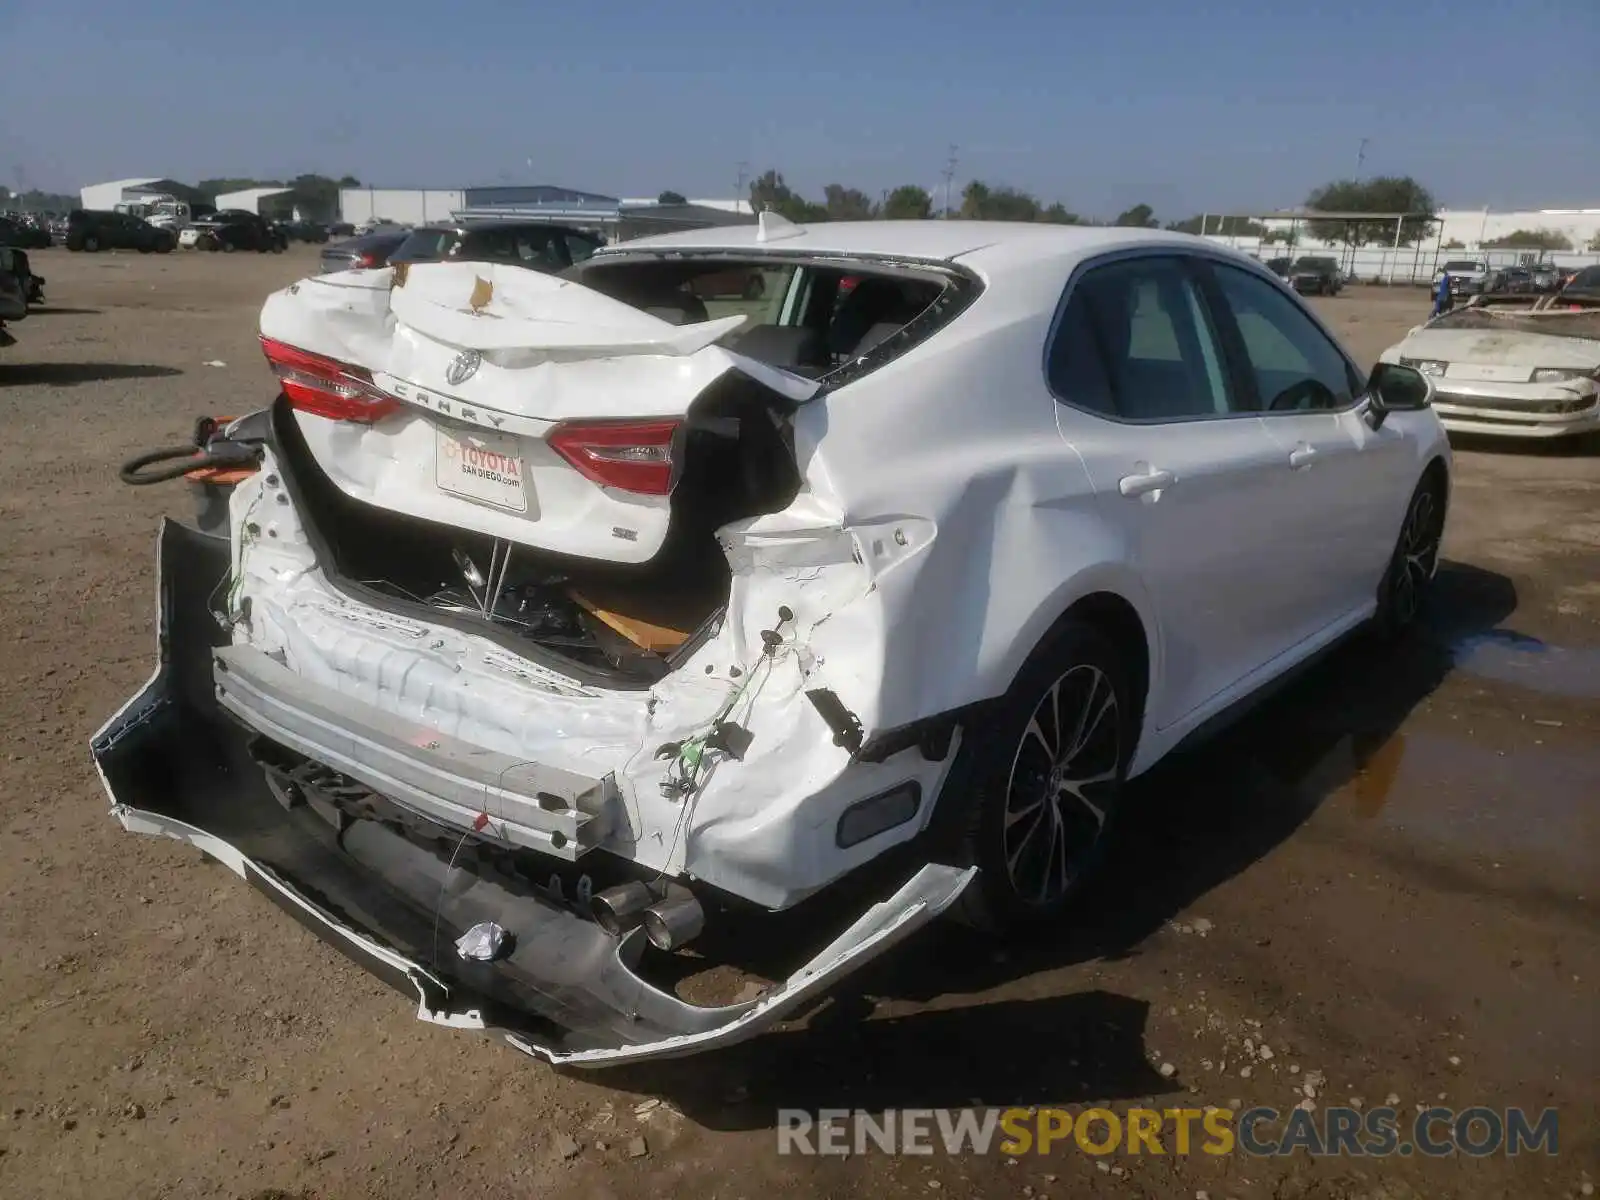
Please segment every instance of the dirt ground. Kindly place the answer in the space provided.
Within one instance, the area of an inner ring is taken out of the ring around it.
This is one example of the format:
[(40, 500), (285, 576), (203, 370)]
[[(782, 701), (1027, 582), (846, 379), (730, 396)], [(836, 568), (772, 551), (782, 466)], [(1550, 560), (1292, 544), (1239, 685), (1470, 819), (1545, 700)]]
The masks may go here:
[[(499, 1044), (416, 1023), (412, 1007), (288, 921), (245, 884), (188, 847), (120, 832), (89, 764), (88, 736), (151, 672), (153, 534), (160, 513), (187, 511), (180, 489), (121, 487), (115, 467), (136, 450), (183, 439), (196, 415), (257, 408), (273, 391), (253, 336), (263, 294), (311, 270), (313, 256), (76, 254), (35, 252), (53, 304), (17, 326), (18, 345), (0, 353), (0, 641), (11, 657), (0, 686), (0, 1194), (9, 1197), (671, 1197), (904, 1196), (1314, 1198), (1580, 1197), (1600, 1182), (1600, 920), (1600, 454), (1503, 446), (1461, 447), (1445, 563), (1427, 628), (1397, 653), (1354, 642), (1211, 746), (1168, 763), (1142, 782), (1114, 862), (1069, 929), (1008, 951), (943, 926), (878, 962), (807, 1021), (730, 1052), (619, 1073), (558, 1073)], [(779, 1107), (869, 1109), (1067, 1104), (1294, 1106), (1320, 1072), (1319, 1104), (1557, 1107), (1560, 1152), (1476, 1160), (1090, 1156), (1070, 1146), (1039, 1156), (780, 1158), (774, 1128)], [(1422, 292), (1359, 290), (1320, 304), (1368, 362), (1427, 309)]]

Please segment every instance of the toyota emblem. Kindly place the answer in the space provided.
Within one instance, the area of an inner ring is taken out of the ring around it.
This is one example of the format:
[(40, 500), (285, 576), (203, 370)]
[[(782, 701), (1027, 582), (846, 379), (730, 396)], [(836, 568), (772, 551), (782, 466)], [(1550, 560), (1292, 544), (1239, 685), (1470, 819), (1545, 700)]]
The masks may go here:
[(468, 350), (455, 357), (446, 369), (446, 380), (452, 386), (458, 386), (470, 378), (477, 372), (482, 360), (482, 354), (475, 350)]

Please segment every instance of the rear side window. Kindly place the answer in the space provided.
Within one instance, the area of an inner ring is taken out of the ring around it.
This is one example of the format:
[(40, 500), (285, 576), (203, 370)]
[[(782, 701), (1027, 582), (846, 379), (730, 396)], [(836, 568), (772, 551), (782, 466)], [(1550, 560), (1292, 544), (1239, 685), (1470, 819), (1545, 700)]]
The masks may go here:
[(395, 256), (404, 259), (435, 259), (443, 257), (454, 236), (446, 230), (415, 230), (402, 241)]
[(1243, 411), (1246, 402), (1230, 385), (1219, 339), (1198, 286), (1180, 258), (1140, 257), (1091, 268), (1076, 281), (1047, 354), (1047, 375), (1055, 395), (1075, 406), (1133, 421), (1179, 421)]
[(558, 242), (559, 235), (554, 229), (520, 229), (513, 235), (512, 253), (518, 262), (542, 271), (553, 272), (567, 265), (561, 246)]
[(592, 255), (599, 248), (599, 244), (596, 240), (573, 233), (565, 233), (563, 236), (570, 262), (574, 264), (584, 261)]

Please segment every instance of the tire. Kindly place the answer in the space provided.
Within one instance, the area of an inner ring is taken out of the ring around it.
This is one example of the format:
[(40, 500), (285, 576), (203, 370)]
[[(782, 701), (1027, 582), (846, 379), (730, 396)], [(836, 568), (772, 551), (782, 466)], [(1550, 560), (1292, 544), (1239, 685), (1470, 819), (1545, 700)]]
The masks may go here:
[(138, 253), (143, 254), (148, 254), (152, 252), (154, 247), (151, 243), (146, 242), (140, 244), (137, 248)]
[(1129, 663), (1113, 644), (1092, 625), (1070, 620), (1060, 624), (1028, 661), (1005, 696), (965, 736), (945, 794), (955, 806), (943, 815), (943, 831), (960, 863), (979, 867), (978, 875), (951, 912), (966, 925), (1002, 934), (1059, 919), (1103, 857), (1137, 737)]
[(236, 248), (232, 242), (224, 239), (219, 239), (218, 244), (220, 251), (226, 254), (230, 254), (234, 252)]
[(82, 245), (82, 249), (86, 252), (97, 252), (100, 248), (100, 243), (98, 237), (94, 235), (86, 235), (83, 240)]
[(1418, 484), (1409, 501), (1392, 556), (1379, 587), (1373, 626), (1382, 637), (1395, 638), (1409, 630), (1416, 620), (1436, 573), (1447, 506), (1445, 488), (1437, 476), (1430, 471)]
[(171, 252), (175, 246), (175, 241), (171, 239), (162, 239), (155, 247), (155, 252), (159, 254), (166, 254)]

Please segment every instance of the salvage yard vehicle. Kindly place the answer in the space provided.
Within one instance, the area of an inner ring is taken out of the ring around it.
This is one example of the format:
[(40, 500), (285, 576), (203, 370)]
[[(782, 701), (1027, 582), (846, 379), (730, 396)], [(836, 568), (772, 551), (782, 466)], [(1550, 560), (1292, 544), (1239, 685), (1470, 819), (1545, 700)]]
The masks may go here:
[(282, 230), (257, 214), (244, 210), (223, 210), (196, 220), (184, 230), (179, 239), (181, 245), (207, 251), (230, 253), (239, 250), (280, 253), (287, 249), (288, 239)]
[(69, 213), (65, 243), (69, 251), (95, 252), (104, 249), (134, 249), (142, 253), (169, 253), (176, 244), (176, 235), (169, 229), (159, 228), (132, 214), (104, 211), (78, 209)]
[(1289, 269), (1287, 278), (1296, 291), (1305, 294), (1333, 296), (1338, 294), (1343, 285), (1343, 278), (1337, 261), (1330, 257), (1308, 257), (1298, 258)]
[(445, 224), (432, 224), (416, 227), (390, 256), (390, 263), (413, 263), (445, 261), (508, 262), (552, 274), (585, 260), (603, 244), (599, 238), (580, 230), (546, 222), (482, 219)]
[(1585, 305), (1576, 295), (1565, 305), (1561, 296), (1541, 298), (1530, 306), (1474, 303), (1413, 328), (1404, 340), (1384, 352), (1381, 361), (1414, 367), (1434, 380), (1439, 418), (1447, 431), (1531, 438), (1573, 437), (1600, 429), (1600, 297)]
[(1451, 294), (1457, 297), (1468, 297), (1484, 292), (1490, 276), (1489, 264), (1483, 260), (1448, 260), (1432, 277), (1432, 287), (1436, 292), (1442, 275), (1449, 274)]
[(47, 226), (32, 220), (14, 219), (7, 217), (0, 217), (0, 246), (8, 246), (20, 249), (46, 249), (51, 247), (53, 243)]
[(18, 259), (25, 259), (24, 252), (0, 245), (0, 349), (14, 344), (14, 338), (6, 329), (7, 323), (21, 321), (27, 317), (29, 305), (26, 283), (23, 272), (18, 270)]
[[(1127, 782), (1361, 625), (1404, 630), (1433, 578), (1450, 490), (1450, 452), (1421, 372), (1387, 363), (1365, 376), (1307, 305), (1259, 263), (1199, 238), (1153, 230), (971, 222), (790, 223), (768, 212), (755, 224), (623, 242), (556, 277), (505, 264), (435, 263), (313, 276), (269, 297), (259, 327), (280, 396), (216, 435), (259, 455), (259, 467), (232, 491), (227, 539), (166, 523), (160, 541), (158, 672), (93, 738), (93, 755), (122, 825), (199, 845), (343, 952), (417, 998), (423, 1020), (492, 1032), (531, 1055), (590, 1066), (691, 1053), (756, 1034), (946, 911), (995, 932), (1061, 919), (1102, 855)], [(703, 1007), (680, 999), (671, 983), (708, 926), (864, 890), (881, 898), (760, 998)], [(708, 320), (699, 281), (761, 271), (764, 294)]]
[(386, 266), (390, 257), (405, 241), (408, 234), (399, 230), (386, 233), (372, 233), (332, 243), (320, 252), (319, 268), (322, 273), (355, 269), (368, 269)]

